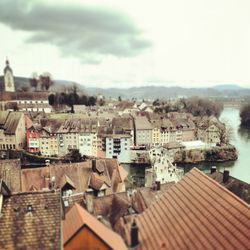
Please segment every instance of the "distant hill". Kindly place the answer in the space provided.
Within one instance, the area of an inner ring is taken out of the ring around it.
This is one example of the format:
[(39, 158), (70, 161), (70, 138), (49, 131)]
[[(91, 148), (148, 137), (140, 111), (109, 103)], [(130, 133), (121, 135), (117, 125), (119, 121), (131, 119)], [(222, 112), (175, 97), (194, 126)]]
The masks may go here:
[(237, 85), (231, 84), (225, 84), (221, 85), (217, 85), (213, 87), (215, 89), (220, 91), (224, 91), (227, 90), (225, 91), (234, 90), (232, 91), (238, 90), (236, 91), (241, 90), (245, 89), (244, 90), (246, 89), (244, 88), (243, 88)]
[[(235, 85), (217, 85), (213, 87), (209, 88), (188, 88), (176, 87), (154, 86), (149, 86), (135, 87), (123, 89), (119, 88), (99, 88), (85, 87), (81, 84), (69, 81), (63, 80), (54, 80), (54, 84), (52, 86), (50, 90), (59, 92), (76, 85), (79, 91), (82, 91), (90, 95), (96, 95), (101, 94), (107, 97), (111, 97), (116, 98), (120, 96), (127, 99), (136, 98), (141, 99), (145, 98), (146, 99), (182, 97), (200, 96), (201, 97), (227, 97), (225, 96), (234, 97), (241, 97), (250, 96), (250, 88), (243, 88), (239, 86)], [(19, 77), (15, 77), (15, 81), (16, 89), (20, 89), (24, 86), (30, 87), (29, 78)], [(0, 90), (3, 90), (3, 76), (0, 76)]]
[(100, 93), (106, 96), (116, 97), (120, 96), (125, 98), (129, 98), (133, 97), (142, 99), (143, 98), (149, 98), (153, 99), (160, 98), (185, 97), (197, 96), (204, 97), (227, 97), (225, 96), (234, 97), (239, 97), (250, 96), (250, 89), (241, 88), (241, 87), (237, 88), (233, 87), (231, 89), (229, 84), (227, 89), (224, 84), (224, 89), (219, 87), (207, 88), (193, 88), (171, 87), (157, 86), (135, 87), (126, 89), (112, 88), (105, 89), (97, 88), (87, 88), (87, 92), (92, 95)]

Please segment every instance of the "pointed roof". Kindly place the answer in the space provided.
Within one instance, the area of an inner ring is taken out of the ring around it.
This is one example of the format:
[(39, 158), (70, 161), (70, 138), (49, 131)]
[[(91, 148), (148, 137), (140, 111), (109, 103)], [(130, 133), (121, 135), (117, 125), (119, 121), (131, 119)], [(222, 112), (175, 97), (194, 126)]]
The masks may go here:
[(63, 188), (66, 184), (70, 185), (73, 189), (76, 189), (76, 187), (73, 181), (65, 174), (64, 174), (61, 179), (60, 182), (60, 187)]
[(99, 176), (98, 174), (94, 173), (92, 173), (89, 180), (89, 187), (93, 188), (95, 190), (101, 190), (104, 186), (105, 188), (104, 184), (106, 184), (106, 187), (108, 187), (111, 185), (107, 183), (107, 181), (103, 178), (102, 177), (104, 176)]
[(9, 65), (9, 61), (10, 60), (6, 59), (6, 65), (4, 69), (4, 73), (5, 75), (7, 71), (10, 71), (12, 74), (13, 72), (10, 66)]
[(105, 243), (112, 249), (116, 250), (120, 250), (127, 249), (125, 244), (121, 237), (103, 224), (94, 217), (78, 204), (75, 204), (68, 212), (65, 217), (65, 219), (63, 222), (63, 241), (65, 246), (76, 234), (80, 229), (84, 227), (88, 227), (95, 235)]
[[(139, 245), (137, 249), (159, 249), (164, 247), (167, 249), (231, 249), (249, 249), (250, 241), (250, 212), (249, 205), (212, 179), (197, 169), (195, 167), (147, 209), (141, 214), (137, 216), (136, 220), (139, 230)], [(127, 237), (129, 240), (129, 227), (127, 224)]]

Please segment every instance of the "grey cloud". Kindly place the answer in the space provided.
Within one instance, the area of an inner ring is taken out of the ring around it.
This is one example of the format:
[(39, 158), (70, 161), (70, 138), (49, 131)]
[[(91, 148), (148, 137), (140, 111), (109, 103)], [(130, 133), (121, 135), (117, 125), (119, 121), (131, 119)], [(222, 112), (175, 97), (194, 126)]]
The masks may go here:
[(16, 1), (12, 0), (0, 0), (0, 21), (13, 29), (18, 30), (26, 31), (30, 32), (30, 36), (27, 42), (32, 43), (51, 43), (55, 45), (61, 50), (63, 55), (78, 57), (84, 63), (97, 63), (101, 61), (104, 56), (111, 55), (118, 57), (133, 57), (143, 52), (143, 50), (151, 46), (151, 42), (143, 37), (143, 33), (136, 26), (129, 17), (123, 13), (109, 9), (110, 8), (95, 6), (97, 7), (69, 4), (68, 5), (50, 4), (39, 1), (32, 1), (20, 0)]

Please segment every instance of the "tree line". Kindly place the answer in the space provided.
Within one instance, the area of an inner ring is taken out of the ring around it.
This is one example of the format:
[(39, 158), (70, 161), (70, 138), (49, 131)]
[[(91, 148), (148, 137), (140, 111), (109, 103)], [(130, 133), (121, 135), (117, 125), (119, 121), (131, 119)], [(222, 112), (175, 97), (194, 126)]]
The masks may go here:
[(240, 113), (241, 122), (241, 126), (244, 127), (250, 128), (250, 103), (249, 103), (245, 105), (241, 108)]
[(174, 103), (169, 102), (161, 101), (157, 99), (152, 103), (155, 107), (155, 112), (158, 113), (179, 112), (187, 112), (192, 114), (195, 116), (209, 116), (214, 115), (215, 117), (219, 117), (223, 109), (223, 105), (220, 103), (212, 101), (206, 98), (193, 97), (189, 98), (183, 98), (179, 100)]
[(50, 94), (48, 98), (49, 104), (55, 107), (59, 107), (63, 105), (66, 105), (70, 107), (73, 113), (73, 105), (81, 105), (92, 106), (96, 105), (97, 98), (94, 96), (89, 96), (85, 94), (81, 94), (81, 95), (78, 94), (76, 86), (73, 86), (73, 87), (70, 91), (66, 93), (64, 92), (52, 94)]

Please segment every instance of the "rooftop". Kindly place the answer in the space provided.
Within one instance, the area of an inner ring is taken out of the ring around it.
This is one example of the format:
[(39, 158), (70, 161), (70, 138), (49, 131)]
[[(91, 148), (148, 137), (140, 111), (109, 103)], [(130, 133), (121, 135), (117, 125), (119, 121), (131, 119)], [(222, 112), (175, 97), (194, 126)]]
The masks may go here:
[(64, 245), (67, 244), (78, 231), (81, 228), (87, 227), (90, 230), (99, 238), (109, 247), (112, 249), (117, 250), (127, 249), (127, 248), (121, 237), (110, 229), (104, 225), (93, 216), (90, 214), (78, 204), (75, 204), (68, 212), (65, 217), (65, 219), (63, 222), (63, 237)]
[(46, 250), (55, 249), (61, 249), (61, 205), (60, 192), (49, 191), (51, 192), (43, 192), (21, 193), (15, 194), (4, 198), (2, 210), (2, 215), (0, 218), (0, 249), (41, 249)]
[[(177, 183), (141, 214), (137, 216), (136, 220), (139, 230), (139, 246), (135, 249), (217, 249), (249, 249), (250, 241), (250, 214), (249, 205), (243, 201), (212, 179), (197, 169), (195, 167)], [(127, 223), (127, 236), (130, 227)], [(130, 241), (128, 235), (127, 240)]]

